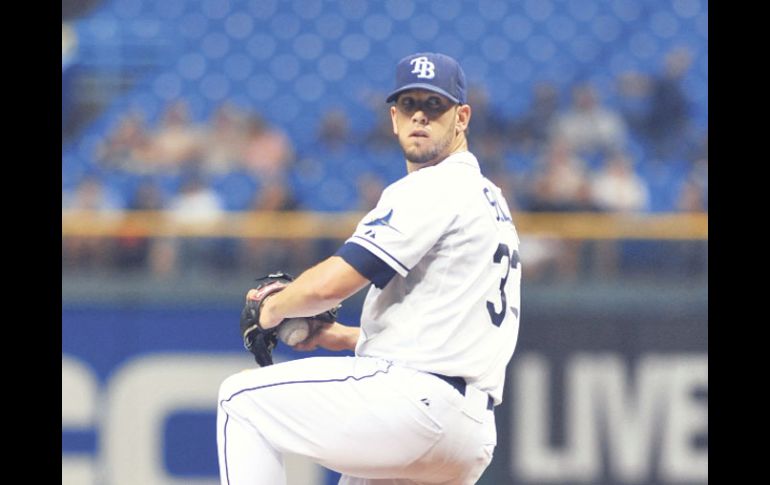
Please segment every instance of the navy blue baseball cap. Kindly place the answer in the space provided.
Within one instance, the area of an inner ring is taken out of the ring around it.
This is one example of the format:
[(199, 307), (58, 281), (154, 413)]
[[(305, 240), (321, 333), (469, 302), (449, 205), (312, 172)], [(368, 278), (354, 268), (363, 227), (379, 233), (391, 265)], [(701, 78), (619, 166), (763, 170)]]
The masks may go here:
[(456, 103), (461, 104), (466, 104), (466, 81), (464, 72), (457, 61), (451, 57), (440, 53), (416, 53), (403, 58), (399, 62), (396, 69), (396, 88), (389, 95), (385, 102), (390, 102), (396, 99), (400, 93), (412, 89), (423, 89), (442, 94)]

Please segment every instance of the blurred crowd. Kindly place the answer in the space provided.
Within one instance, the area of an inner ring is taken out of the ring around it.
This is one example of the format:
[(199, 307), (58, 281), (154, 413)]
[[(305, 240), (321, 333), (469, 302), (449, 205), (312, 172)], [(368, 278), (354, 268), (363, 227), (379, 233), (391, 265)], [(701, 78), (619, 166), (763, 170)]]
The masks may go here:
[[(682, 81), (693, 59), (687, 48), (671, 50), (656, 76), (627, 72), (617, 78), (614, 93), (605, 93), (589, 82), (576, 83), (567, 93), (548, 82), (538, 82), (527, 96), (531, 102), (526, 112), (513, 118), (500, 109), (482, 85), (470, 86), (469, 99), (473, 112), (469, 133), (470, 148), (478, 157), (485, 173), (503, 189), (516, 212), (645, 212), (653, 210), (657, 176), (675, 169), (685, 174), (667, 190), (665, 211), (699, 212), (708, 210), (708, 133), (694, 128), (692, 108)], [(298, 171), (308, 175), (314, 163), (350, 159), (351, 131), (345, 109), (330, 110), (320, 117), (310, 152), (292, 143), (292, 137), (259, 113), (225, 102), (203, 123), (193, 121), (184, 98), (170, 103), (156, 123), (149, 123), (144, 113), (132, 109), (106, 134), (93, 155), (96, 169), (86, 174), (73, 190), (63, 192), (63, 208), (101, 211), (114, 215), (124, 211), (167, 211), (176, 222), (212, 222), (229, 210), (272, 211), (309, 209), (291, 176)], [(224, 272), (245, 267), (256, 274), (265, 269), (302, 267), (333, 249), (334, 244), (217, 238), (182, 239), (129, 237), (112, 239), (69, 237), (63, 240), (64, 268), (114, 268), (151, 271), (158, 276), (171, 275), (196, 268)], [(551, 240), (533, 240), (527, 245), (532, 271), (541, 268), (563, 276), (575, 273), (585, 250), (583, 245)], [(378, 123), (363, 137), (356, 137), (355, 149), (373, 154), (397, 148), (385, 106), (381, 102), (371, 108)], [(356, 198), (344, 210), (361, 211), (372, 208), (389, 179), (375, 167), (357, 167)], [(246, 199), (232, 203), (213, 182), (229, 175), (249, 185)], [(597, 265), (603, 272), (617, 269), (617, 245), (596, 243)], [(141, 182), (130, 187), (129, 193), (117, 193), (107, 178), (120, 173), (138, 176)], [(611, 94), (616, 101), (611, 105), (604, 100)], [(334, 170), (323, 176), (334, 178)], [(347, 170), (343, 164), (335, 170)]]

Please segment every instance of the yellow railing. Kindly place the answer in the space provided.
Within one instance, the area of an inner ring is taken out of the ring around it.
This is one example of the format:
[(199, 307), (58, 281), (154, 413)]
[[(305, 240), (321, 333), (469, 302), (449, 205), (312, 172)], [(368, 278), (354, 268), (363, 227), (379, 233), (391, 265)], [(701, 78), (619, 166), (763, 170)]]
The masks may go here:
[[(227, 213), (215, 221), (189, 222), (178, 221), (168, 212), (108, 212), (66, 211), (62, 212), (62, 237), (219, 237), (277, 239), (347, 239), (365, 213), (359, 212), (320, 213), (316, 212), (247, 212)], [(591, 240), (612, 239), (694, 240), (708, 240), (708, 213), (609, 214), (605, 213), (515, 213), (514, 221), (520, 234), (561, 239), (587, 239)]]
[(521, 234), (551, 236), (562, 239), (642, 239), (665, 240), (708, 240), (708, 213), (672, 213), (638, 214), (578, 213), (520, 213), (514, 216), (514, 221)]

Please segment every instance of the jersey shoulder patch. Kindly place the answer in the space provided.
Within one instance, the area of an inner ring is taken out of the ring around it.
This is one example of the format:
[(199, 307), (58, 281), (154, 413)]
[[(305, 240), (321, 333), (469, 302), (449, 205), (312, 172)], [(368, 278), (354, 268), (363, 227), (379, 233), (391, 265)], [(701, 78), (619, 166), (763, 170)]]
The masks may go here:
[(375, 226), (382, 226), (390, 228), (399, 233), (402, 233), (397, 228), (391, 225), (390, 221), (395, 210), (391, 208), (385, 215), (378, 217), (374, 217), (367, 221), (362, 223), (363, 225), (372, 227)]

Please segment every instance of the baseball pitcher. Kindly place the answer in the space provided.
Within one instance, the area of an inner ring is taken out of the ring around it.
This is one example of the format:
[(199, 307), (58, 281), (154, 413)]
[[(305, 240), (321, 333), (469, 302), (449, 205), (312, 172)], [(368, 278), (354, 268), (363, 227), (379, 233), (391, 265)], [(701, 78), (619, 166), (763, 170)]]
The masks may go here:
[[(496, 445), (494, 407), (502, 402), (506, 366), (514, 353), (519, 329), (521, 266), (517, 233), (507, 204), (499, 188), (482, 175), (478, 159), (469, 151), (466, 133), (473, 112), (466, 99), (466, 81), (462, 68), (453, 58), (437, 53), (416, 53), (401, 60), (396, 67), (396, 88), (388, 95), (393, 131), (405, 155), (407, 175), (385, 188), (375, 208), (365, 216), (337, 253), (295, 277), (281, 273), (270, 275), (248, 292), (240, 326), (245, 344), (261, 366), (228, 377), (221, 385), (218, 399), (217, 440), (222, 485), (284, 485), (283, 453), (299, 454), (343, 475), (339, 484), (474, 484), (489, 465)], [(272, 365), (271, 351), (279, 338), (299, 349), (355, 350), (355, 356), (305, 358)], [(359, 328), (335, 322), (338, 304), (368, 286)]]

